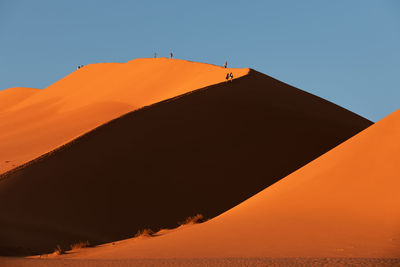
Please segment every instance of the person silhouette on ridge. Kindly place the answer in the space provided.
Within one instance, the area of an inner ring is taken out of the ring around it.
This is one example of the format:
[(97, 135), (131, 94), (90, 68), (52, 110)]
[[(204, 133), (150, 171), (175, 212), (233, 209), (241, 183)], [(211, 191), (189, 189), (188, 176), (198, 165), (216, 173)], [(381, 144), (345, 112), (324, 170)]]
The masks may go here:
[(173, 56), (173, 53), (171, 51), (170, 53), (170, 57), (172, 60)]
[(232, 82), (233, 78), (233, 73), (231, 72), (229, 76), (230, 76)]
[(228, 83), (230, 75), (228, 72), (226, 75), (226, 80)]
[(224, 68), (227, 68), (227, 60), (224, 65)]

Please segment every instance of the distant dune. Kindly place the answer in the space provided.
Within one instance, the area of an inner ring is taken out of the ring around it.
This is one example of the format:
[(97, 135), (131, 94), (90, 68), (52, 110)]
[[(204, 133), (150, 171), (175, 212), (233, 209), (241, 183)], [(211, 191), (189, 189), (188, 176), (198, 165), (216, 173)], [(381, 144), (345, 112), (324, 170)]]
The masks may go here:
[[(252, 70), (248, 74), (231, 82), (221, 83), (132, 112), (95, 129), (65, 146), (5, 175), (0, 181), (0, 249), (2, 254), (50, 252), (58, 244), (66, 246), (80, 240), (88, 240), (94, 244), (132, 237), (139, 229), (173, 227), (188, 216), (201, 213), (210, 218), (220, 214), (250, 197), (314, 159), (370, 125), (370, 121), (327, 101)], [(286, 206), (279, 207), (280, 201), (256, 201), (255, 208), (243, 209), (261, 196), (260, 195), (217, 219), (186, 232), (157, 239), (144, 248), (147, 254), (160, 251), (162, 257), (182, 249), (184, 255), (195, 253), (200, 246), (205, 245), (198, 255), (218, 255), (237, 254), (250, 255), (264, 252), (275, 247), (262, 245), (267, 235), (273, 238), (282, 234), (276, 226), (285, 227), (289, 222), (299, 224), (300, 235), (307, 233), (300, 227), (304, 222), (293, 217), (282, 220), (266, 211), (274, 208), (285, 211)], [(180, 84), (180, 78), (192, 75), (200, 82), (204, 77), (187, 68), (191, 63), (179, 62), (178, 67), (171, 63), (169, 71), (181, 73), (173, 83), (164, 78), (153, 86)], [(76, 122), (84, 122), (101, 111), (80, 113), (84, 109), (75, 107)], [(149, 86), (146, 90), (159, 90), (157, 97), (152, 98), (150, 93), (144, 92), (146, 103), (167, 97), (162, 88)], [(298, 199), (282, 191), (281, 197), (292, 200), (288, 204), (301, 207), (308, 198)], [(146, 71), (136, 79), (148, 81), (158, 77), (158, 72), (152, 69), (153, 75)], [(49, 98), (47, 115), (51, 113), (52, 105), (56, 98)], [(171, 240), (171, 249), (166, 249), (162, 240)], [(68, 90), (77, 91), (66, 85), (61, 96), (68, 95)], [(89, 88), (86, 97), (99, 97)], [(140, 246), (131, 256), (140, 256)], [(69, 104), (56, 109), (72, 109)], [(314, 198), (314, 205), (324, 201)], [(108, 68), (106, 64), (92, 68)], [(289, 236), (298, 237), (288, 229)], [(108, 75), (98, 84), (110, 79)], [(192, 85), (178, 87), (189, 89)], [(120, 102), (128, 96), (120, 96)], [(346, 179), (347, 171), (340, 179)], [(311, 195), (314, 191), (305, 187)], [(258, 250), (252, 249), (260, 244)]]
[[(251, 198), (211, 221), (158, 237), (141, 240), (127, 240), (115, 245), (108, 245), (65, 256), (67, 257), (89, 259), (168, 258), (201, 258), (260, 257), (275, 258), (300, 257), (313, 258), (317, 257), (344, 258), (400, 258), (400, 176), (400, 110), (390, 115), (334, 149)], [(370, 266), (399, 266), (399, 259), (388, 265), (370, 262)]]
[(27, 100), (28, 98), (37, 93), (41, 92), (41, 90), (32, 88), (20, 87), (13, 87), (15, 88), (11, 88), (1, 91), (0, 92), (0, 113), (3, 112), (11, 107), (16, 105), (23, 101)]
[(74, 72), (43, 90), (36, 90), (28, 88), (12, 88), (0, 92), (0, 174), (50, 151), (61, 145), (66, 143), (102, 124), (133, 110), (197, 89), (224, 81), (227, 72), (233, 72), (235, 79), (248, 73), (249, 69), (226, 69), (213, 65), (166, 58), (156, 59), (136, 59), (126, 63), (105, 63), (88, 65)]

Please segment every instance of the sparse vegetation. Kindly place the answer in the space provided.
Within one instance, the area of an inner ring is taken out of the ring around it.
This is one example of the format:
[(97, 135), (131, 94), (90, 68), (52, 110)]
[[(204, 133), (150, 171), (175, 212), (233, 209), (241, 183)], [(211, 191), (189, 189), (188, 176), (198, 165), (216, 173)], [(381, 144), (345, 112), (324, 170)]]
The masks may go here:
[(53, 253), (56, 255), (60, 255), (65, 254), (65, 250), (59, 245), (58, 244)]
[(197, 214), (197, 215), (186, 218), (185, 221), (178, 223), (181, 225), (185, 225), (196, 224), (201, 223), (205, 221), (204, 216), (201, 214)]
[(154, 232), (150, 229), (146, 228), (148, 229), (143, 229), (138, 231), (135, 235), (136, 239), (138, 237), (149, 237), (153, 236)]
[(71, 245), (70, 248), (71, 246), (71, 250), (79, 249), (89, 247), (91, 246), (89, 241), (81, 242), (83, 241), (76, 243)]

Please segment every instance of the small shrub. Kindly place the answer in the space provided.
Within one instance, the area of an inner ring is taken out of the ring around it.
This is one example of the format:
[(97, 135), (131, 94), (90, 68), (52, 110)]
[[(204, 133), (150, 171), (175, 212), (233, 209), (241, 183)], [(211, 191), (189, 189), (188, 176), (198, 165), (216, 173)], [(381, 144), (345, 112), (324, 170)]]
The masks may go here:
[(201, 214), (197, 214), (197, 215), (186, 218), (186, 220), (182, 222), (178, 223), (181, 225), (185, 225), (196, 224), (201, 223), (205, 221), (204, 218), (205, 217)]
[(149, 237), (153, 236), (153, 232), (152, 230), (147, 228), (148, 229), (143, 229), (138, 231), (135, 235), (135, 237)]
[(83, 241), (76, 243), (72, 245), (71, 246), (71, 250), (79, 249), (89, 247), (91, 246), (89, 242), (90, 241), (81, 242)]
[(56, 255), (60, 255), (65, 254), (65, 250), (59, 245), (58, 244), (53, 253)]

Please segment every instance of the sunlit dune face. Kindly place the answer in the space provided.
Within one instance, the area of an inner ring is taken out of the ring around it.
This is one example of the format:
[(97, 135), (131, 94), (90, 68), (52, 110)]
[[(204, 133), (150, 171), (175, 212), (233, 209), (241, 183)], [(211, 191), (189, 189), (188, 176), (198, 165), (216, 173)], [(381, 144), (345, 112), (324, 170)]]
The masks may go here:
[(21, 102), (28, 100), (26, 99), (38, 93), (42, 90), (32, 88), (18, 87), (13, 87), (15, 88), (10, 88), (6, 90), (0, 91), (0, 113), (16, 105)]

